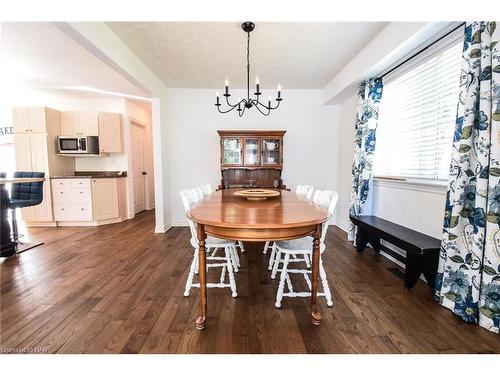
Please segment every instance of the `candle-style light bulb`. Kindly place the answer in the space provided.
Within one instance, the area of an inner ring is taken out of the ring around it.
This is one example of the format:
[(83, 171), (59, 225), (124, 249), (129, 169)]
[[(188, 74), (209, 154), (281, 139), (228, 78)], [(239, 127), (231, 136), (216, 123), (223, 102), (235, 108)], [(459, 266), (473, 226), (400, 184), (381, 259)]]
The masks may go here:
[(216, 95), (216, 104), (219, 105), (220, 103), (220, 94), (217, 90)]
[(260, 81), (258, 76), (257, 75), (255, 80), (256, 88), (256, 95), (260, 95)]
[(268, 98), (268, 108), (271, 108), (271, 101), (272, 99), (270, 95)]
[(261, 84), (260, 83), (259, 77), (257, 76), (256, 75), (255, 84), (257, 85)]
[(277, 88), (278, 92), (278, 98), (281, 98), (281, 94), (282, 88), (280, 84), (279, 83)]
[(226, 77), (225, 84), (225, 95), (227, 95), (230, 93), (228, 92), (229, 86), (229, 81)]

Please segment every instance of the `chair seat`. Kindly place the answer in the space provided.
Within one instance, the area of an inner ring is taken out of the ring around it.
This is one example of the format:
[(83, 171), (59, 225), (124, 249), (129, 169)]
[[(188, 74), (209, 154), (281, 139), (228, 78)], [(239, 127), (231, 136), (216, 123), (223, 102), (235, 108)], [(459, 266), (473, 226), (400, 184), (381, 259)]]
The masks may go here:
[[(312, 251), (313, 240), (312, 237), (303, 237), (303, 238), (281, 241), (277, 241), (275, 242), (280, 251), (288, 252), (293, 253), (291, 252), (296, 252), (303, 253)], [(323, 252), (325, 247), (322, 243), (320, 246), (320, 251)]]
[(9, 203), (10, 208), (20, 208), (34, 206), (40, 204), (39, 200), (35, 199), (11, 199)]
[[(235, 244), (235, 241), (216, 238), (217, 237), (207, 236), (207, 238), (205, 242), (205, 246), (213, 248), (214, 247), (219, 247), (230, 246)], [(191, 245), (196, 248), (197, 246), (198, 248), (198, 243), (192, 238), (190, 240)]]

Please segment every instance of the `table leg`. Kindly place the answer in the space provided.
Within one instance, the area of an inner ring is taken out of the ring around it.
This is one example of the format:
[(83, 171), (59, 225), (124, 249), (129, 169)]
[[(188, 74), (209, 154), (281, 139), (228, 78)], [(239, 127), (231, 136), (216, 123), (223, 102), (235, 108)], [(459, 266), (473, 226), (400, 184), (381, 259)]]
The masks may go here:
[(197, 232), (199, 251), (199, 271), (200, 293), (199, 316), (196, 320), (195, 324), (197, 329), (204, 329), (205, 325), (207, 309), (207, 297), (206, 274), (206, 254), (205, 241), (207, 237), (205, 232), (204, 225), (197, 224)]
[(318, 287), (320, 255), (320, 241), (322, 228), (322, 224), (318, 224), (313, 235), (312, 262), (312, 267), (311, 274), (312, 272), (311, 289), (311, 299), (312, 323), (315, 325), (319, 325), (321, 321), (321, 316), (317, 309), (317, 295)]

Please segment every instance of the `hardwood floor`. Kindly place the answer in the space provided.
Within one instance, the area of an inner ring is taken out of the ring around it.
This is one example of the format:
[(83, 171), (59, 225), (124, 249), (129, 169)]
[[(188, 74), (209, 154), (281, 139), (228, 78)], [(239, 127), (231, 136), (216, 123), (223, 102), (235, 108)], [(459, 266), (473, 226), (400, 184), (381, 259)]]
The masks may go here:
[[(267, 266), (267, 256), (262, 255), (263, 244), (245, 244), (247, 250), (241, 257), (242, 266), (237, 276), (238, 298), (232, 299), (229, 289), (208, 289), (208, 327), (203, 331), (196, 330), (194, 324), (198, 303), (198, 289), (193, 290), (190, 297), (183, 297), (183, 290), (192, 255), (188, 228), (173, 228), (165, 234), (153, 235), (154, 213), (146, 212), (127, 222), (96, 228), (33, 228), (29, 230), (31, 238), (46, 241), (45, 245), (13, 257), (0, 261), (1, 286), (0, 305), (0, 352), (97, 353), (500, 353), (500, 341), (498, 336), (477, 326), (466, 324), (433, 301), (431, 291), (421, 280), (410, 292), (403, 290), (403, 281), (389, 270), (394, 264), (370, 250), (359, 256), (339, 228), (330, 229), (324, 260), (334, 300), (334, 308), (327, 308), (325, 298), (320, 298), (321, 326), (312, 326), (309, 315), (309, 298), (284, 299), (281, 310), (274, 309), (275, 294), (278, 280), (272, 281)], [(294, 287), (303, 286), (297, 277)]]

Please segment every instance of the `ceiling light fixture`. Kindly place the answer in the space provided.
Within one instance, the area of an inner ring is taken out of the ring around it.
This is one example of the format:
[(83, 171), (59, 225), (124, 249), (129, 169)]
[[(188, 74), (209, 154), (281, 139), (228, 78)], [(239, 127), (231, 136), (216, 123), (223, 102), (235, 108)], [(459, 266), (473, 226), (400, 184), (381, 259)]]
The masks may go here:
[(276, 106), (272, 107), (272, 98), (269, 96), (267, 106), (259, 101), (259, 96), (263, 94), (260, 91), (260, 82), (257, 76), (255, 82), (256, 86), (255, 99), (250, 98), (250, 90), (249, 86), (250, 76), (250, 33), (255, 29), (255, 24), (251, 22), (245, 22), (240, 26), (247, 35), (247, 98), (240, 99), (234, 104), (229, 103), (229, 98), (231, 95), (229, 92), (229, 82), (226, 78), (225, 85), (225, 90), (223, 95), (226, 99), (226, 103), (230, 108), (221, 110), (220, 95), (219, 91), (216, 94), (216, 103), (215, 105), (220, 113), (228, 113), (235, 109), (237, 109), (239, 116), (243, 116), (245, 109), (249, 109), (255, 107), (262, 115), (267, 116), (270, 114), (271, 110), (277, 109), (282, 101), (281, 92), (282, 90), (279, 84), (277, 90)]

